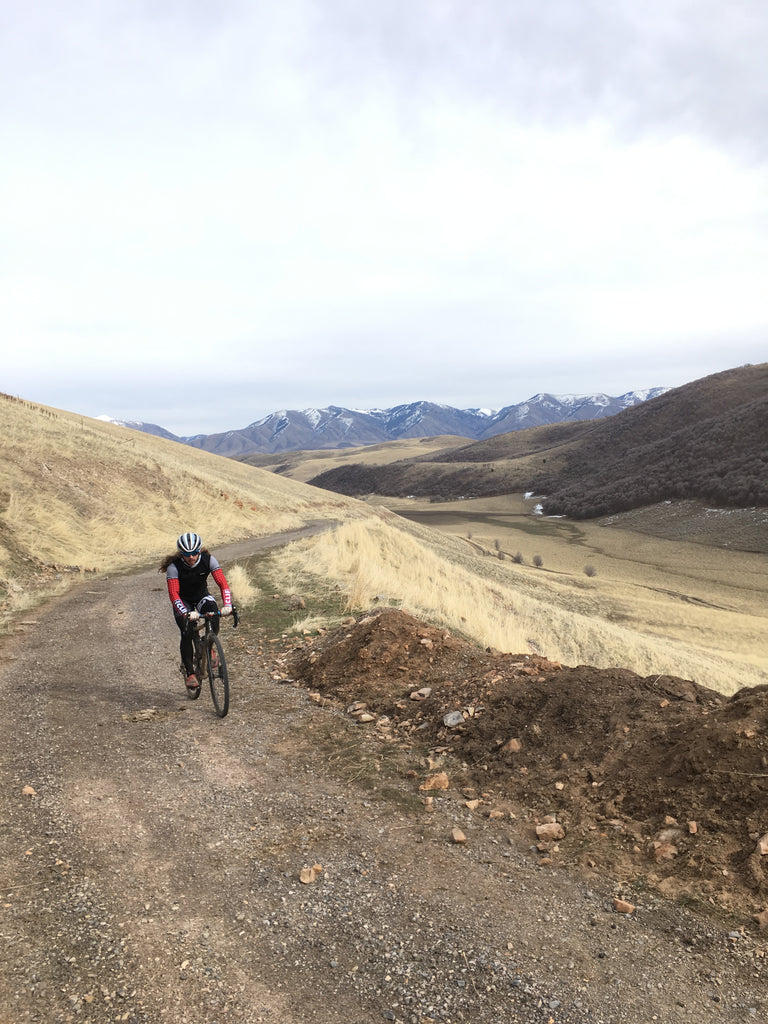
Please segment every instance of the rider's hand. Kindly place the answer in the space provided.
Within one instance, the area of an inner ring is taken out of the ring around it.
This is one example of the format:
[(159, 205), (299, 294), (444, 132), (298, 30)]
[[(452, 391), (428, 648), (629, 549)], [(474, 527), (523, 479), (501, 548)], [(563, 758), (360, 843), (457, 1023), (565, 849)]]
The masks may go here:
[(222, 616), (226, 616), (232, 614), (232, 605), (226, 605), (226, 604), (222, 607), (221, 614)]
[(189, 612), (188, 617), (189, 621), (197, 621), (200, 617), (200, 613), (195, 610)]

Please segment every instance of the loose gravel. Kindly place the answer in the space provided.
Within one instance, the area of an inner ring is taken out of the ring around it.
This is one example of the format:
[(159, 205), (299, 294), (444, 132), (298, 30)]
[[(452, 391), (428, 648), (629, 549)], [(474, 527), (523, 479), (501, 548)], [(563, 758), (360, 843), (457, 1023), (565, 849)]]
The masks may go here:
[[(614, 912), (614, 883), (539, 865), (528, 823), (477, 822), (453, 792), (435, 794), (431, 812), (423, 805), (409, 752), (383, 748), (367, 728), (313, 702), (304, 690), (274, 680), (270, 644), (261, 655), (225, 626), (222, 635), (231, 665), (233, 692), (229, 717), (217, 720), (208, 695), (188, 702), (177, 668), (177, 635), (155, 573), (87, 583), (39, 615), (5, 647), (1, 680), (7, 703), (0, 729), (2, 780), (0, 851), (0, 1022), (85, 1022), (356, 1024), (386, 1020), (409, 1024), (618, 1024), (766, 1021), (765, 941), (639, 892), (633, 916)], [(461, 828), (467, 842), (453, 842), (452, 829)]]

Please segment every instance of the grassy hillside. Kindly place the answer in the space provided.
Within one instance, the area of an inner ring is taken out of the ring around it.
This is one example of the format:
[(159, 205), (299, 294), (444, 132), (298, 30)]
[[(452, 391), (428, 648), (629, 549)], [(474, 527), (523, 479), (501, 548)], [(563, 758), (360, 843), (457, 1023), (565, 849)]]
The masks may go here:
[(292, 528), (314, 519), (334, 519), (361, 513), (349, 499), (306, 487), (275, 475), (169, 441), (108, 423), (4, 396), (0, 397), (0, 601), (10, 610), (32, 599), (34, 592), (62, 582), (77, 571), (112, 571), (148, 562), (172, 548), (177, 534), (193, 528), (212, 546), (244, 537), (257, 536)]
[(240, 462), (266, 469), (292, 479), (307, 482), (318, 474), (350, 465), (383, 466), (395, 461), (417, 459), (465, 446), (469, 443), (466, 438), (444, 435), (443, 436), (407, 439), (351, 448), (310, 451), (291, 451), (268, 455), (258, 453), (237, 457)]
[(331, 531), (287, 546), (274, 555), (275, 577), (288, 581), (296, 592), (341, 592), (353, 612), (393, 603), (420, 617), (440, 623), (501, 651), (543, 654), (564, 664), (630, 668), (643, 676), (654, 673), (681, 676), (726, 693), (765, 682), (768, 665), (768, 637), (764, 628), (768, 609), (768, 576), (764, 557), (607, 529), (596, 524), (538, 517), (512, 503), (485, 512), (470, 502), (424, 507), (420, 523), (384, 519), (346, 523)]
[(325, 471), (310, 480), (315, 485), (351, 495), (377, 494), (403, 497), (409, 494), (440, 500), (490, 496), (532, 490), (545, 495), (545, 511), (575, 518), (594, 518), (671, 499), (700, 499), (725, 507), (768, 506), (768, 363), (725, 371), (677, 389), (604, 420), (558, 425), (504, 435), (421, 458), (399, 461), (379, 468), (360, 462)]
[[(335, 530), (230, 568), (238, 574), (238, 601), (252, 581), (255, 605), (247, 617), (257, 625), (274, 612), (273, 592), (303, 595), (307, 609), (290, 617), (293, 629), (313, 628), (385, 601), (458, 631), (483, 644), (515, 652), (537, 651), (571, 664), (617, 665), (640, 671), (682, 675), (726, 691), (763, 681), (768, 660), (764, 624), (768, 609), (765, 565), (740, 554), (653, 540), (624, 531), (531, 516), (527, 508), (477, 510), (472, 536), (467, 536), (468, 500), (451, 509), (457, 525), (432, 529), (371, 506), (245, 464), (121, 427), (6, 397), (0, 399), (0, 619), (6, 621), (41, 598), (91, 573), (126, 570), (160, 560), (183, 529), (196, 529), (212, 547), (250, 536), (263, 536), (319, 519), (342, 523)], [(598, 575), (587, 579), (582, 568), (593, 561)], [(518, 546), (525, 556), (522, 565), (512, 559)], [(448, 507), (425, 504), (424, 508), (448, 513)]]
[(553, 471), (549, 466), (534, 480), (534, 488), (547, 495), (545, 511), (577, 518), (592, 518), (670, 499), (701, 499), (723, 507), (768, 506), (768, 363), (721, 372), (675, 390), (606, 421), (603, 431), (588, 434), (573, 448), (565, 465)]
[(596, 426), (595, 421), (550, 425), (497, 436), (486, 440), (442, 447), (433, 453), (420, 452), (409, 456), (390, 450), (386, 463), (381, 457), (377, 463), (365, 457), (350, 457), (307, 480), (314, 485), (350, 495), (362, 496), (372, 494), (402, 497), (409, 495), (441, 501), (465, 497), (473, 498), (500, 495), (529, 490), (533, 481), (546, 465), (562, 466), (573, 447)]

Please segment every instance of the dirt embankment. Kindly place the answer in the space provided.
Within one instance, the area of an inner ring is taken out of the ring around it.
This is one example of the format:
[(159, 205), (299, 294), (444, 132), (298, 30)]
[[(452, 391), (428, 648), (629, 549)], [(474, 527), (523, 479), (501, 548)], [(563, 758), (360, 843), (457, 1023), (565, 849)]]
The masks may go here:
[(423, 744), (450, 763), (453, 781), (472, 797), (487, 791), (479, 810), (501, 806), (528, 817), (556, 815), (567, 836), (555, 850), (542, 850), (546, 857), (645, 881), (664, 892), (736, 911), (748, 918), (768, 905), (768, 758), (768, 685), (741, 691), (729, 699), (689, 681), (667, 676), (642, 678), (627, 670), (565, 667), (534, 655), (504, 655), (484, 650), (395, 610), (383, 610), (318, 640), (310, 639), (294, 652), (287, 667), (306, 685), (347, 707), (359, 701), (386, 739)]
[[(368, 1024), (382, 1020), (411, 1024), (633, 1024), (768, 1020), (765, 972), (766, 937), (751, 914), (765, 907), (764, 881), (749, 872), (751, 834), (766, 828), (760, 760), (765, 754), (765, 694), (757, 690), (728, 701), (677, 680), (642, 681), (627, 674), (561, 669), (540, 659), (491, 655), (391, 611), (290, 650), (252, 624), (222, 631), (233, 677), (229, 717), (217, 720), (207, 694), (189, 703), (178, 671), (177, 634), (156, 572), (88, 582), (30, 619), (4, 651), (0, 680), (6, 699), (0, 727), (0, 1022), (178, 1022), (182, 1024)], [(648, 857), (666, 815), (676, 816), (674, 858)], [(705, 915), (659, 893), (671, 878), (674, 896), (698, 879)], [(537, 824), (562, 824), (560, 840), (537, 836)], [(367, 703), (371, 721), (345, 713), (353, 699)], [(442, 722), (451, 711), (462, 721), (451, 729)], [(726, 772), (718, 790), (713, 773), (716, 764)], [(619, 913), (615, 896), (635, 907)]]

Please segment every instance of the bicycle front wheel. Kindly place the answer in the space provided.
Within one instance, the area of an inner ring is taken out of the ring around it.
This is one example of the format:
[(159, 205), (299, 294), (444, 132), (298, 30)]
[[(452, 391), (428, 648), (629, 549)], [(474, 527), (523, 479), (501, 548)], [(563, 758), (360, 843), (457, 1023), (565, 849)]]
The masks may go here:
[(208, 649), (207, 668), (212, 698), (217, 716), (221, 718), (226, 716), (229, 706), (229, 686), (227, 669), (222, 646), (217, 636), (212, 633), (208, 639)]
[[(198, 683), (197, 688), (193, 690), (187, 689), (187, 697), (192, 700), (197, 700), (201, 692), (203, 681), (203, 676), (202, 671), (204, 666), (202, 645), (196, 630), (193, 635), (193, 664)], [(182, 674), (186, 676), (186, 671), (182, 664)]]

